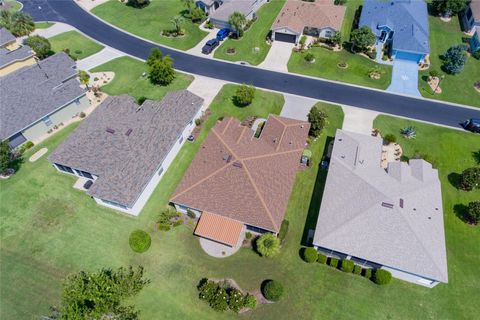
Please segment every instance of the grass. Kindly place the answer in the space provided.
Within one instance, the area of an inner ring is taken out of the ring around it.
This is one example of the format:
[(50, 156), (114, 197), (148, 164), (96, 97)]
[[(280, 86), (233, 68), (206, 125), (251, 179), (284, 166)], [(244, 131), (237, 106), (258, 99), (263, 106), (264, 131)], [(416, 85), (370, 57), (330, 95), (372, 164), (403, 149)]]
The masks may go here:
[(346, 9), (345, 14), (342, 25), (341, 31), (342, 37), (344, 41), (348, 41), (349, 40), (353, 25), (356, 11), (363, 2), (363, 0), (348, 0), (346, 4), (345, 3)]
[(115, 73), (114, 79), (108, 84), (102, 87), (102, 91), (110, 95), (115, 95), (128, 94), (138, 99), (141, 97), (154, 100), (161, 100), (167, 92), (179, 90), (187, 88), (193, 80), (192, 76), (177, 72), (177, 76), (171, 84), (167, 86), (161, 86), (153, 85), (149, 80), (147, 76), (143, 77), (142, 74), (147, 71), (147, 67), (145, 63), (129, 57), (121, 57), (110, 61), (102, 65), (96, 67), (90, 70), (92, 72), (105, 72), (110, 71)]
[(193, 47), (203, 39), (207, 34), (207, 32), (200, 30), (198, 25), (185, 18), (182, 27), (186, 32), (185, 36), (177, 38), (169, 38), (161, 35), (162, 30), (169, 30), (173, 29), (171, 19), (176, 16), (184, 14), (186, 9), (180, 0), (163, 1), (153, 1), (146, 7), (141, 9), (133, 8), (116, 0), (112, 0), (93, 8), (92, 13), (114, 25), (129, 32), (157, 43), (165, 45), (182, 50), (187, 50)]
[[(274, 21), (284, 4), (286, 0), (273, 0), (269, 3), (266, 3), (258, 10), (257, 15), (258, 19), (253, 23), (249, 30), (246, 31), (241, 39), (227, 39), (222, 44), (214, 53), (215, 58), (232, 61), (245, 61), (253, 65), (258, 65), (264, 60), (271, 46), (266, 43), (266, 38)], [(228, 48), (235, 48), (236, 53), (232, 55), (226, 52)], [(253, 51), (256, 47), (260, 48), (258, 52)]]
[(19, 11), (22, 7), (22, 5), (19, 1), (11, 0), (6, 0), (5, 3), (8, 7), (8, 11), (13, 12), (11, 13)]
[(102, 50), (105, 47), (88, 38), (76, 31), (69, 31), (57, 35), (53, 37), (49, 38), (52, 48), (53, 52), (59, 52), (69, 48), (70, 54), (80, 60), (92, 55)]
[(433, 16), (429, 16), (430, 42), (430, 55), (431, 65), (429, 70), (420, 72), (419, 77), (419, 89), (421, 94), (425, 97), (480, 107), (480, 93), (475, 90), (473, 85), (476, 81), (480, 81), (480, 61), (470, 56), (466, 64), (464, 69), (460, 74), (454, 75), (445, 74), (445, 78), (442, 82), (440, 86), (443, 92), (439, 94), (432, 95), (432, 91), (426, 81), (430, 70), (436, 70), (444, 73), (441, 69), (442, 63), (440, 56), (444, 54), (448, 48), (454, 45), (462, 43), (462, 38), (468, 37), (461, 31), (458, 17), (454, 16), (450, 22), (443, 22), (437, 17)]
[(35, 28), (38, 29), (46, 29), (54, 25), (54, 23), (48, 22), (36, 22), (35, 24)]
[[(391, 79), (392, 70), (391, 66), (381, 65), (363, 56), (353, 54), (346, 50), (336, 52), (320, 47), (313, 47), (303, 53), (293, 52), (288, 63), (288, 68), (289, 72), (302, 74), (338, 81), (381, 89), (386, 89), (390, 83)], [(381, 73), (381, 78), (377, 80), (370, 78), (368, 74), (370, 71), (378, 68)], [(310, 63), (305, 61), (304, 57), (307, 52), (312, 53), (315, 57), (315, 63)], [(344, 62), (348, 63), (348, 68), (342, 68), (338, 67), (338, 63)]]

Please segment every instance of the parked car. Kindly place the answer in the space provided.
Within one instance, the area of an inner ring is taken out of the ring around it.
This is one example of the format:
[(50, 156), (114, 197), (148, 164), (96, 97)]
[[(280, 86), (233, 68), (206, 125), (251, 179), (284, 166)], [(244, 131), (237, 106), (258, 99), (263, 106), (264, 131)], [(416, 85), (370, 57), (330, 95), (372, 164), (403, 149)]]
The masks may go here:
[(465, 130), (468, 130), (472, 132), (479, 133), (480, 133), (480, 119), (472, 118), (470, 119), (465, 121), (462, 125)]
[(83, 186), (83, 187), (85, 190), (89, 190), (92, 185), (93, 185), (93, 181), (91, 180), (87, 180)]
[(202, 53), (206, 54), (210, 54), (219, 44), (219, 41), (216, 39), (212, 39), (208, 41), (207, 41), (205, 45), (204, 45), (202, 49)]
[(190, 135), (187, 139), (189, 142), (193, 142), (195, 140), (195, 136), (194, 135)]
[(224, 28), (218, 31), (216, 36), (217, 40), (222, 41), (230, 35), (231, 30), (227, 28)]

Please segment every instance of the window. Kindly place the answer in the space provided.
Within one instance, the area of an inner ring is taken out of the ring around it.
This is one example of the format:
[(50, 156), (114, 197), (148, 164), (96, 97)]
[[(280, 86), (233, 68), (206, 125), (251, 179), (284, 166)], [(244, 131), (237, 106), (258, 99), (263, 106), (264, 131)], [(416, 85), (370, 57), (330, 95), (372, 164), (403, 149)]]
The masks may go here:
[(162, 174), (164, 170), (163, 167), (161, 167), (158, 172), (158, 175), (161, 176), (161, 174)]
[(69, 173), (74, 174), (74, 171), (69, 167), (58, 164), (55, 164), (58, 169), (65, 172)]
[(270, 232), (264, 229), (249, 225), (246, 225), (246, 229), (250, 231), (252, 231), (258, 233), (265, 233)]
[(89, 179), (93, 179), (93, 177), (90, 173), (83, 171), (75, 169), (75, 170), (79, 176), (81, 176)]
[(101, 199), (100, 199), (103, 203), (113, 206), (118, 207), (124, 209), (129, 209), (125, 206), (112, 201)]
[(46, 126), (48, 126), (52, 125), (52, 123), (51, 119), (47, 116), (42, 119), (42, 120)]

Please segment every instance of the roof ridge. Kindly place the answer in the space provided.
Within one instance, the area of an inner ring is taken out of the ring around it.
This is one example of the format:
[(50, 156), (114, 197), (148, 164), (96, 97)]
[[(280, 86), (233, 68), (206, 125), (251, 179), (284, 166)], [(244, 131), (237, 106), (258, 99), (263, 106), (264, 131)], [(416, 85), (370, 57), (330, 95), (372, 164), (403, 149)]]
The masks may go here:
[(286, 154), (288, 153), (292, 153), (304, 150), (304, 148), (300, 148), (296, 149), (279, 152), (267, 153), (262, 155), (247, 157), (240, 159), (243, 160), (247, 160), (245, 161), (251, 160), (255, 160), (261, 158)]
[(228, 145), (223, 139), (220, 134), (217, 133), (215, 128), (212, 128), (211, 130), (214, 134), (224, 146), (225, 148), (229, 150), (236, 159), (240, 159), (240, 158)]
[[(230, 124), (230, 123), (233, 119), (233, 117), (229, 117), (228, 121), (225, 127), (222, 131), (221, 134), (225, 134), (225, 133), (227, 130)], [(212, 129), (214, 129), (213, 127)]]

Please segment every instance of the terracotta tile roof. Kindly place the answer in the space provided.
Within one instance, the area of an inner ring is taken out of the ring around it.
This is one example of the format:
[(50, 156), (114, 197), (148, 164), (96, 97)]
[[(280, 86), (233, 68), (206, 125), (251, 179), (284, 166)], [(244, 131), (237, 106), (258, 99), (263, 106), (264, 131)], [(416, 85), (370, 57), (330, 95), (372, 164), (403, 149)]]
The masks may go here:
[(345, 13), (346, 7), (333, 5), (333, 1), (325, 0), (317, 0), (314, 2), (308, 2), (293, 0), (288, 0), (285, 4), (275, 21), (272, 27), (273, 30), (280, 28), (288, 28), (298, 33), (303, 33), (303, 28), (308, 27), (321, 28), (330, 27), (336, 30), (340, 30), (342, 25), (343, 20)]
[(217, 123), (208, 135), (177, 188), (171, 202), (230, 218), (251, 225), (275, 232), (278, 231), (284, 216), (310, 126), (308, 122), (298, 121), (271, 115), (268, 118), (261, 135), (258, 139), (253, 137), (254, 132), (250, 128), (240, 125), (240, 121), (233, 118), (227, 118)]
[(210, 213), (205, 211), (203, 212), (195, 230), (195, 234), (199, 236), (213, 240), (221, 243), (226, 244), (232, 247), (236, 246), (239, 240), (243, 227), (243, 223), (238, 221), (215, 214)]

